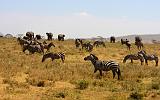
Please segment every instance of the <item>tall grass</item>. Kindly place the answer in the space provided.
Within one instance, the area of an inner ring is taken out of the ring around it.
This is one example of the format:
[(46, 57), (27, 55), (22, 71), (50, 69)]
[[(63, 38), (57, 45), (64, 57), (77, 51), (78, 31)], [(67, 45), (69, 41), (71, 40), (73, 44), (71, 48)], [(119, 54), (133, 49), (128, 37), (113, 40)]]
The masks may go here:
[[(21, 47), (16, 40), (17, 39), (12, 39), (0, 38), (0, 84), (4, 89), (0, 93), (0, 95), (3, 95), (3, 99), (20, 99), (24, 98), (29, 99), (42, 99), (46, 98), (51, 99), (60, 99), (64, 97), (66, 99), (91, 99), (95, 100), (99, 99), (122, 100), (128, 99), (136, 91), (137, 94), (143, 94), (143, 98), (148, 98), (149, 94), (154, 93), (152, 92), (159, 94), (160, 88), (159, 89), (160, 78), (159, 80), (160, 74), (160, 67), (155, 67), (155, 62), (149, 62), (148, 66), (144, 65), (140, 66), (140, 61), (135, 61), (132, 65), (129, 60), (125, 65), (122, 61), (125, 55), (132, 53), (136, 53), (138, 51), (136, 47), (132, 43), (132, 47), (131, 51), (128, 51), (127, 48), (119, 43), (111, 44), (113, 43), (106, 42), (106, 48), (101, 47), (99, 48), (94, 48), (91, 53), (95, 54), (102, 60), (113, 60), (119, 63), (122, 75), (122, 78), (119, 82), (117, 79), (117, 75), (115, 79), (112, 79), (112, 72), (103, 72), (103, 77), (99, 77), (99, 72), (93, 73), (94, 69), (93, 65), (89, 62), (83, 60), (85, 56), (91, 54), (84, 50), (76, 49), (73, 40), (67, 40), (63, 42), (60, 42), (54, 39), (53, 42), (56, 46), (55, 48), (51, 48), (50, 52), (64, 52), (66, 56), (65, 62), (63, 64), (60, 59), (52, 61), (48, 59), (43, 63), (41, 62), (42, 54), (36, 53), (30, 56), (27, 51), (24, 54)], [(150, 53), (155, 53), (158, 55), (160, 55), (159, 49), (160, 45), (145, 44), (145, 50)], [(81, 89), (70, 87), (60, 86), (55, 85), (56, 82), (66, 82), (66, 85), (71, 84), (75, 86), (82, 85), (88, 88)], [(79, 80), (84, 80), (80, 83)], [(25, 81), (19, 81), (23, 79)]]

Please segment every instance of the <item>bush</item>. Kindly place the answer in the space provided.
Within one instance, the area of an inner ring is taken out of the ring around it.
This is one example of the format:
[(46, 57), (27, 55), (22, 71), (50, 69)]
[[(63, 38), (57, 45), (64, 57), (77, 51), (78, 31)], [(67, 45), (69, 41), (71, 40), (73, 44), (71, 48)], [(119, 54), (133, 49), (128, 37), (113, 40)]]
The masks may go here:
[(129, 98), (127, 99), (130, 100), (142, 100), (143, 99), (143, 95), (136, 92), (132, 92), (134, 93), (131, 93)]
[(153, 84), (152, 82), (152, 89), (154, 89), (158, 90), (159, 88), (159, 83), (154, 82)]
[(86, 89), (88, 87), (89, 83), (85, 80), (80, 80), (75, 84), (77, 84), (77, 88), (81, 90)]
[(67, 95), (68, 94), (64, 92), (60, 92), (54, 95), (56, 96), (54, 97), (59, 98), (65, 98)]

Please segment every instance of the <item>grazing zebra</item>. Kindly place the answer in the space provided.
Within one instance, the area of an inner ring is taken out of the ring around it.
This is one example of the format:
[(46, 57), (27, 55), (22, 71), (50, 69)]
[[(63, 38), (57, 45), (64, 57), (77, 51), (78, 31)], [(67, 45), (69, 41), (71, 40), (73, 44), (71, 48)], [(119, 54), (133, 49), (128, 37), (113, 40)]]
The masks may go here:
[(53, 46), (54, 47), (56, 46), (52, 43), (54, 42), (52, 42), (48, 44), (43, 44), (43, 48), (48, 50), (45, 52), (49, 51), (49, 49)]
[(98, 60), (98, 57), (94, 56), (96, 55), (91, 54), (83, 59), (86, 60), (84, 61), (90, 60), (94, 66), (95, 70), (94, 68), (94, 73), (98, 71), (97, 70), (99, 71), (101, 76), (102, 76), (102, 71), (108, 71), (112, 70), (113, 75), (113, 79), (117, 73), (118, 77), (118, 81), (120, 78), (121, 74), (119, 64), (118, 64), (113, 61), (104, 61)]
[(17, 40), (22, 47), (24, 44), (30, 44), (32, 42), (25, 39), (23, 39), (19, 37), (18, 36)]
[(150, 61), (155, 60), (156, 66), (158, 66), (158, 59), (159, 61), (158, 56), (154, 55), (147, 55), (147, 53), (143, 50), (142, 50), (138, 52), (138, 54), (142, 54), (145, 60), (145, 62), (148, 66), (148, 59)]
[(64, 63), (65, 58), (65, 54), (61, 52), (59, 53), (48, 53), (44, 55), (43, 56), (42, 61), (43, 63), (46, 59), (51, 58), (53, 62), (54, 59), (60, 59), (60, 57), (63, 63)]
[(90, 42), (82, 43), (81, 41), (82, 50), (84, 47), (86, 51), (91, 52), (93, 50), (93, 46)]
[(133, 60), (140, 60), (141, 61), (141, 65), (143, 65), (144, 59), (142, 54), (129, 54), (128, 56), (127, 54), (124, 58), (123, 63), (125, 63), (129, 58), (131, 61), (132, 64), (133, 62)]
[(137, 46), (138, 50), (140, 50), (144, 47), (142, 42), (137, 42), (136, 40), (135, 45)]
[(99, 47), (97, 46), (102, 45), (104, 47), (106, 47), (105, 43), (102, 41), (95, 41), (93, 45), (94, 46)]
[(27, 49), (30, 53), (34, 54), (36, 52), (45, 54), (44, 53), (44, 52), (41, 46), (42, 45), (36, 45), (26, 44), (28, 45), (24, 45), (23, 47), (23, 51), (24, 53)]

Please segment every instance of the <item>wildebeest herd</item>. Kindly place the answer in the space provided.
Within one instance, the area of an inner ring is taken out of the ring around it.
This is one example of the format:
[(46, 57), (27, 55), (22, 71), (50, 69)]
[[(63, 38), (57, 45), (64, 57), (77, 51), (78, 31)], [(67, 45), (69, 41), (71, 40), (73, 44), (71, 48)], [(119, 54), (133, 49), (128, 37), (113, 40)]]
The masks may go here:
[[(50, 41), (52, 42), (48, 43), (44, 40), (45, 41), (41, 42), (38, 40), (42, 39), (41, 35), (36, 35), (35, 37), (33, 32), (27, 32), (25, 36), (23, 37), (18, 37), (17, 40), (20, 45), (21, 45), (22, 49), (23, 53), (24, 52), (27, 50), (28, 50), (30, 54), (34, 54), (35, 52), (43, 54), (42, 61), (40, 62), (44, 62), (46, 59), (51, 58), (53, 62), (54, 59), (61, 59), (64, 64), (65, 57), (65, 53), (61, 52), (56, 53), (50, 52), (49, 51), (51, 47), (55, 47), (54, 43), (51, 40), (53, 40), (53, 34), (51, 33), (46, 33), (48, 41)], [(111, 60), (106, 61), (103, 61), (99, 60), (97, 56), (91, 53), (94, 47), (99, 47), (101, 46), (106, 48), (105, 42), (103, 41), (98, 40), (93, 43), (89, 42), (91, 41), (86, 41), (83, 39), (75, 39), (75, 47), (81, 49), (79, 50), (83, 50), (83, 49), (90, 53), (91, 54), (85, 57), (84, 58), (85, 61), (91, 61), (94, 67), (94, 73), (98, 71), (99, 71), (101, 76), (102, 76), (102, 71), (109, 71), (111, 70), (113, 74), (113, 79), (117, 73), (118, 76), (118, 80), (119, 80), (121, 76), (121, 72), (119, 64), (114, 61), (109, 61)], [(156, 64), (157, 67), (158, 65), (158, 57), (157, 55), (147, 54), (145, 50), (143, 50), (143, 45), (142, 40), (139, 36), (135, 37), (135, 44), (137, 47), (139, 51), (137, 54), (129, 54), (124, 57), (123, 62), (124, 64), (127, 60), (131, 60), (131, 63), (133, 63), (133, 60), (140, 60), (142, 66), (144, 61), (148, 66), (148, 61), (150, 61), (154, 60)], [(121, 43), (122, 45), (125, 44), (129, 51), (131, 48), (131, 44), (128, 39), (121, 39)], [(58, 41), (64, 41), (65, 34), (59, 34), (58, 37)], [(113, 36), (110, 37), (110, 42), (113, 43), (115, 43), (116, 38)]]

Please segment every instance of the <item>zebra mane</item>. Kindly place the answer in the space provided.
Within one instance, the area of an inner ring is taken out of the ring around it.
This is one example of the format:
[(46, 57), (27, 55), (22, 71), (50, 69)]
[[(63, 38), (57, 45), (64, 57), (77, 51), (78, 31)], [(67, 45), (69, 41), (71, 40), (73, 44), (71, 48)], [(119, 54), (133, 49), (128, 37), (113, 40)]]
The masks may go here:
[(90, 56), (94, 58), (96, 60), (98, 60), (98, 56), (97, 58), (94, 54), (90, 54)]

